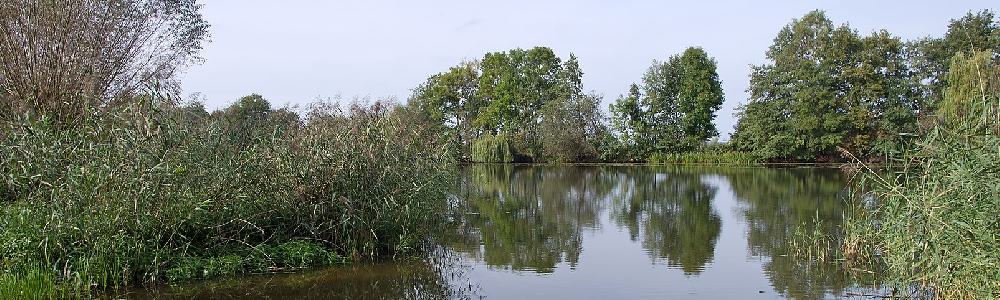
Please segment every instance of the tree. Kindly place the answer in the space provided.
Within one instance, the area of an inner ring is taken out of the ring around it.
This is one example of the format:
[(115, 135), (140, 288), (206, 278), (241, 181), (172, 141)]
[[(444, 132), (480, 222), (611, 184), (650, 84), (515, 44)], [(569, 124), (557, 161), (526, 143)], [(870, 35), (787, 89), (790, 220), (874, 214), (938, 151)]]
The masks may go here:
[(242, 97), (223, 111), (214, 112), (212, 116), (218, 119), (230, 140), (231, 146), (237, 151), (249, 150), (257, 145), (274, 144), (275, 140), (282, 138), (300, 127), (301, 123), (297, 114), (285, 108), (274, 110), (265, 98), (258, 94), (253, 94)]
[(608, 132), (603, 123), (603, 116), (598, 107), (602, 96), (592, 92), (586, 95), (582, 82), (583, 72), (574, 53), (564, 62), (547, 47), (536, 47), (528, 50), (519, 49), (485, 54), (482, 60), (462, 63), (446, 72), (433, 75), (414, 90), (408, 102), (442, 127), (445, 137), (456, 142), (463, 159), (482, 158), (492, 162), (501, 161), (538, 161), (548, 159), (573, 161), (593, 159), (606, 142)]
[(846, 25), (834, 26), (822, 11), (814, 11), (784, 27), (765, 55), (772, 63), (753, 67), (750, 82), (750, 102), (738, 108), (739, 120), (731, 142), (737, 150), (750, 151), (767, 158), (808, 160), (834, 155), (837, 146), (865, 154), (869, 153), (875, 136), (887, 136), (886, 132), (903, 129), (914, 120), (916, 82), (905, 64), (905, 53), (902, 42), (884, 31), (876, 32), (871, 37), (862, 38)]
[(450, 68), (448, 72), (432, 75), (427, 81), (416, 88), (409, 100), (409, 104), (421, 111), (429, 118), (444, 129), (445, 136), (454, 140), (459, 150), (459, 156), (467, 160), (470, 156), (469, 150), (472, 140), (480, 136), (472, 125), (483, 105), (478, 95), (480, 74), (477, 61), (462, 62), (457, 66)]
[(599, 106), (603, 96), (594, 93), (584, 94), (582, 82), (583, 72), (575, 55), (571, 53), (568, 60), (564, 64), (559, 76), (560, 95), (546, 103), (541, 112), (542, 117), (539, 126), (539, 132), (544, 154), (549, 159), (560, 161), (585, 161), (597, 158), (602, 136), (607, 132)]
[(717, 63), (701, 47), (689, 47), (680, 58), (679, 64), (682, 72), (679, 79), (678, 98), (679, 100), (677, 104), (680, 115), (678, 122), (685, 140), (681, 142), (683, 148), (692, 149), (712, 137), (719, 134), (713, 122), (719, 109), (724, 102), (724, 96), (717, 70)]
[(633, 85), (628, 96), (622, 96), (610, 108), (613, 114), (614, 127), (621, 135), (622, 143), (633, 148), (632, 154), (641, 159), (654, 152), (681, 152), (694, 150), (709, 138), (718, 134), (713, 122), (716, 112), (725, 100), (716, 69), (716, 62), (700, 47), (690, 47), (681, 55), (674, 55), (666, 62), (654, 61), (643, 77), (643, 86)]
[(561, 60), (548, 47), (536, 47), (529, 50), (514, 49), (507, 52), (487, 53), (481, 63), (481, 77), (479, 83), (479, 96), (487, 103), (482, 110), (476, 124), (485, 131), (495, 134), (503, 132), (524, 134), (531, 144), (535, 137), (540, 109), (549, 101), (558, 97), (561, 92), (560, 77), (562, 70)]
[(619, 135), (619, 140), (624, 152), (619, 155), (635, 158), (641, 156), (636, 152), (640, 149), (645, 149), (651, 145), (646, 139), (648, 128), (645, 117), (645, 112), (639, 103), (642, 96), (639, 86), (633, 83), (627, 96), (622, 95), (613, 103), (608, 106), (612, 116), (610, 120), (611, 126)]
[(933, 110), (938, 102), (943, 99), (948, 83), (949, 73), (952, 57), (960, 52), (969, 53), (980, 51), (1000, 51), (1000, 24), (991, 10), (983, 10), (974, 14), (970, 11), (960, 19), (952, 19), (944, 36), (939, 38), (927, 37), (913, 42), (909, 45), (913, 52), (911, 63), (914, 67), (920, 80), (926, 83), (925, 91), (928, 95), (928, 109)]
[(1000, 88), (1000, 66), (993, 52), (987, 51), (978, 51), (967, 55), (961, 52), (954, 56), (948, 74), (948, 86), (945, 91), (944, 97), (937, 111), (942, 121), (945, 125), (959, 130), (967, 134), (997, 134), (1000, 130), (996, 125), (1000, 125), (1000, 118), (998, 113), (997, 92)]
[(79, 118), (89, 115), (88, 110), (97, 110), (127, 99), (139, 88), (166, 89), (176, 87), (175, 74), (199, 60), (198, 54), (208, 36), (208, 25), (199, 12), (201, 6), (193, 0), (110, 0), (88, 1), (50, 0), (11, 0), (0, 2), (0, 114), (6, 119), (18, 114), (47, 115), (60, 124), (68, 124)]

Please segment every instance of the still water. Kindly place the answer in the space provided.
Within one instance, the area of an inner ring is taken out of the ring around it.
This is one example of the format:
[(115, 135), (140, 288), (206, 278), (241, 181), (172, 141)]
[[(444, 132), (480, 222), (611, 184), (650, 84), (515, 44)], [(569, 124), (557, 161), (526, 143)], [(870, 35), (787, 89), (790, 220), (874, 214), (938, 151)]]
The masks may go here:
[(354, 266), (290, 274), (268, 275), (137, 291), (128, 298), (171, 299), (232, 299), (255, 298), (282, 299), (444, 299), (448, 298), (541, 299), (836, 299), (863, 287), (838, 265), (791, 257), (788, 241), (797, 227), (817, 228), (828, 234), (839, 235), (849, 179), (840, 170), (807, 168), (793, 169), (680, 167), (593, 166), (589, 167), (478, 165), (466, 168), (458, 182), (461, 187), (454, 200), (453, 229), (436, 240), (436, 250), (425, 258), (358, 264)]

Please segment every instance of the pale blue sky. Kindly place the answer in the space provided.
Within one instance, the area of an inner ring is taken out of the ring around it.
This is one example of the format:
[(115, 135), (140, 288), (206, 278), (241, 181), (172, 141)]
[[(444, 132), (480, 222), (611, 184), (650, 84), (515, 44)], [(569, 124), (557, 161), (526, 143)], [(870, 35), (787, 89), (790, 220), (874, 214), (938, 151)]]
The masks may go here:
[(766, 63), (764, 53), (782, 26), (814, 9), (823, 9), (836, 24), (847, 23), (864, 35), (883, 28), (904, 39), (943, 35), (949, 20), (983, 9), (997, 10), (997, 1), (952, 0), (948, 1), (570, 1), (517, 1), (475, 0), (409, 1), (214, 0), (204, 2), (203, 15), (211, 25), (212, 40), (201, 53), (206, 63), (190, 68), (181, 82), (185, 95), (200, 93), (209, 109), (224, 108), (245, 94), (260, 93), (275, 106), (306, 104), (318, 98), (341, 96), (345, 101), (357, 96), (376, 98), (394, 97), (403, 103), (414, 88), (432, 74), (445, 71), (463, 60), (481, 58), (485, 53), (538, 46), (551, 47), (562, 59), (575, 52), (584, 71), (584, 88), (604, 94), (604, 108), (638, 80), (654, 59), (664, 60), (690, 46), (702, 46), (717, 62), (727, 100), (715, 121), (725, 141), (735, 125), (734, 108), (747, 100), (749, 66)]

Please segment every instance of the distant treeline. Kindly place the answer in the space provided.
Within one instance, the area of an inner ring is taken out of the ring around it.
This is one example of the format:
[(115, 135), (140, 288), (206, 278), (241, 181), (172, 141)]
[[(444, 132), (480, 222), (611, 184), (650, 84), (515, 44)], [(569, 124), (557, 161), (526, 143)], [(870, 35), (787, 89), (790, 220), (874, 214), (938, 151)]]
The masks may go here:
[(692, 47), (663, 61), (654, 61), (638, 83), (631, 86), (628, 94), (619, 96), (605, 116), (599, 106), (603, 96), (595, 92), (585, 92), (581, 79), (584, 73), (575, 54), (563, 61), (548, 48), (517, 49), (486, 54), (482, 59), (464, 62), (432, 77), (416, 88), (408, 103), (423, 112), (458, 149), (459, 160), (481, 162), (613, 161), (618, 162), (654, 161), (667, 162), (707, 161), (724, 162), (727, 154), (735, 162), (796, 162), (841, 161), (854, 157), (877, 161), (902, 152), (930, 125), (956, 117), (969, 101), (968, 85), (954, 83), (952, 69), (963, 62), (980, 57), (986, 65), (995, 66), (996, 52), (1000, 47), (1000, 30), (993, 12), (985, 10), (952, 20), (944, 36), (905, 41), (882, 29), (865, 36), (846, 25), (835, 25), (822, 11), (813, 11), (783, 27), (765, 53), (769, 63), (751, 67), (749, 99), (736, 110), (739, 119), (729, 143), (720, 146), (713, 121), (724, 99), (714, 60), (700, 47)]

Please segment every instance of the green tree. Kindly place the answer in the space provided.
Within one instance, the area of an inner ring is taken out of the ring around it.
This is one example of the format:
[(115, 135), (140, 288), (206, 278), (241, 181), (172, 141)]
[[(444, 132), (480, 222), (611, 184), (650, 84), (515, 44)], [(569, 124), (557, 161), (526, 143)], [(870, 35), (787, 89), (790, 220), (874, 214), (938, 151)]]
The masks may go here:
[(639, 149), (645, 149), (651, 145), (647, 139), (648, 126), (645, 117), (645, 112), (640, 105), (640, 100), (642, 96), (639, 86), (633, 83), (627, 96), (623, 95), (618, 98), (615, 102), (609, 105), (609, 110), (612, 116), (610, 119), (611, 128), (617, 132), (619, 136), (619, 142), (621, 150), (618, 156), (629, 160), (641, 159), (642, 155), (639, 154)]
[(144, 88), (177, 92), (176, 74), (199, 59), (198, 54), (204, 41), (208, 38), (208, 23), (201, 18), (200, 5), (193, 0), (112, 0), (102, 1), (30, 0), (11, 0), (0, 3), (0, 117), (7, 119), (21, 114), (47, 115), (59, 124), (71, 124), (100, 110), (115, 107), (116, 102), (131, 102), (134, 92)]
[(541, 109), (550, 101), (559, 97), (563, 90), (560, 80), (562, 69), (561, 59), (556, 56), (551, 49), (544, 47), (536, 47), (529, 50), (515, 49), (505, 52), (487, 53), (481, 63), (481, 73), (478, 96), (482, 98), (485, 105), (474, 123), (484, 133), (497, 134), (504, 133), (514, 137), (513, 143), (519, 160), (529, 160), (541, 158), (542, 151), (538, 136), (538, 128)]
[(224, 110), (213, 113), (214, 117), (220, 121), (230, 140), (231, 145), (235, 151), (244, 151), (249, 150), (258, 145), (273, 145), (275, 141), (291, 133), (301, 125), (297, 114), (285, 108), (274, 110), (265, 98), (258, 94), (252, 94), (243, 97)]
[(1000, 51), (1000, 24), (991, 10), (983, 10), (976, 13), (969, 12), (961, 18), (951, 20), (947, 31), (943, 37), (927, 37), (915, 41), (909, 44), (913, 52), (911, 63), (918, 74), (920, 80), (926, 83), (925, 89), (931, 110), (936, 107), (936, 103), (942, 100), (945, 95), (945, 90), (948, 86), (949, 73), (952, 57), (960, 52), (971, 53), (978, 51)]
[(689, 150), (699, 146), (712, 137), (719, 134), (713, 122), (725, 99), (717, 71), (717, 63), (701, 47), (689, 47), (680, 58), (679, 62), (682, 73), (679, 79), (678, 98), (679, 100), (677, 104), (680, 115), (678, 122), (683, 134), (682, 147)]
[(681, 55), (674, 55), (666, 62), (654, 61), (643, 77), (642, 87), (633, 84), (628, 95), (620, 97), (610, 108), (613, 115), (613, 125), (620, 134), (621, 142), (628, 148), (632, 148), (631, 155), (635, 158), (642, 159), (654, 152), (681, 152), (694, 150), (709, 138), (718, 134), (713, 122), (716, 113), (724, 101), (724, 97), (716, 69), (716, 62), (700, 47), (690, 47)]
[(549, 101), (541, 110), (542, 118), (538, 128), (544, 153), (547, 158), (559, 161), (585, 161), (597, 158), (601, 139), (607, 132), (599, 106), (602, 96), (595, 93), (583, 94), (582, 74), (577, 57), (571, 53), (569, 59), (563, 64), (563, 68), (559, 75), (561, 92), (556, 98)]
[(999, 129), (995, 127), (1000, 121), (998, 113), (997, 92), (1000, 87), (1000, 68), (994, 53), (990, 51), (981, 51), (968, 54), (959, 53), (953, 57), (948, 76), (948, 86), (937, 112), (944, 124), (968, 134), (997, 134)]
[(884, 31), (876, 32), (872, 36), (863, 38), (846, 25), (834, 26), (822, 11), (814, 11), (782, 28), (766, 55), (772, 63), (753, 67), (750, 77), (750, 102), (738, 108), (739, 121), (731, 141), (736, 149), (753, 152), (765, 158), (807, 160), (834, 156), (837, 146), (865, 154), (870, 152), (873, 136), (884, 135), (889, 130), (900, 130), (913, 122), (915, 80), (905, 63), (905, 52), (899, 39)]
[(479, 137), (478, 131), (473, 126), (473, 122), (477, 117), (483, 104), (478, 95), (479, 73), (477, 61), (462, 62), (457, 66), (450, 68), (448, 72), (432, 75), (427, 81), (416, 88), (409, 100), (409, 105), (415, 107), (422, 112), (433, 122), (442, 127), (446, 137), (454, 140), (459, 151), (458, 153), (464, 161), (470, 158), (469, 150), (473, 140)]

